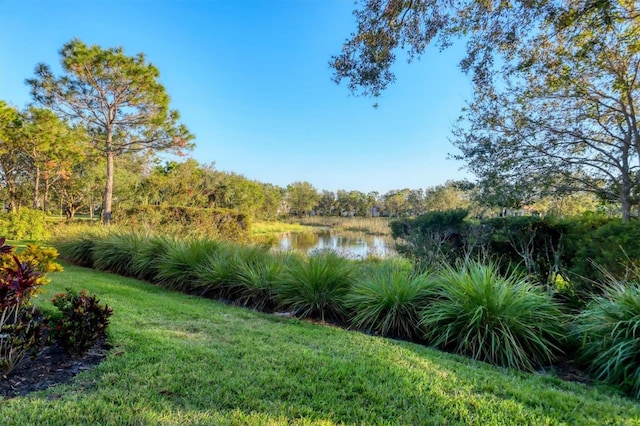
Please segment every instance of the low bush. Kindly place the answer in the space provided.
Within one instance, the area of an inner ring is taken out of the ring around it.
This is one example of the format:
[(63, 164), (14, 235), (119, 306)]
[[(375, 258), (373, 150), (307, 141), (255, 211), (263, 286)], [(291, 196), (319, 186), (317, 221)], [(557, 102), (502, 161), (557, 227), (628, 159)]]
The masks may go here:
[(44, 213), (40, 210), (36, 210), (23, 207), (16, 212), (0, 213), (0, 234), (10, 239), (17, 240), (45, 240), (49, 238), (51, 234), (46, 222)]
[(582, 343), (579, 353), (579, 361), (598, 379), (617, 385), (636, 398), (640, 398), (640, 283), (632, 283), (614, 282), (608, 286), (603, 295), (595, 298), (577, 318), (575, 330), (576, 336)]
[(538, 366), (552, 363), (560, 352), (565, 333), (563, 329), (563, 315), (558, 306), (550, 296), (517, 275), (500, 276), (495, 264), (483, 264), (469, 261), (457, 268), (445, 267), (440, 273), (434, 293), (435, 299), (423, 313), (421, 321), (427, 341), (435, 346), (479, 360), (506, 367), (531, 370)]
[(412, 340), (421, 337), (421, 332), (418, 325), (420, 321), (420, 313), (426, 306), (429, 300), (429, 289), (432, 282), (427, 274), (418, 274), (407, 268), (401, 262), (385, 261), (366, 271), (362, 277), (356, 280), (346, 300), (347, 305), (353, 312), (351, 322), (354, 327), (386, 336), (403, 338)]
[(343, 320), (346, 316), (347, 310), (345, 303), (345, 296), (349, 292), (355, 268), (352, 263), (331, 251), (319, 251), (306, 258), (294, 258), (280, 280), (275, 283), (275, 295), (281, 308), (287, 309), (301, 317), (308, 317)]
[(5, 238), (0, 238), (0, 254), (2, 258), (2, 264), (0, 268), (0, 369), (6, 375), (19, 365), (28, 354), (36, 355), (44, 343), (43, 332), (46, 326), (42, 314), (36, 309), (30, 306), (30, 299), (38, 293), (43, 285), (48, 282), (45, 275), (45, 270), (52, 269), (55, 262), (50, 258), (41, 265), (37, 260), (38, 249), (32, 247), (28, 253), (35, 256), (27, 257), (30, 261), (24, 261), (14, 254), (14, 247), (5, 244)]
[(134, 229), (146, 229), (152, 231), (162, 231), (167, 233), (189, 237), (204, 237), (240, 241), (249, 241), (250, 218), (245, 214), (226, 209), (212, 208), (149, 206), (141, 206), (117, 213), (116, 220), (119, 225), (130, 227)]
[(53, 336), (60, 345), (71, 354), (78, 355), (83, 354), (95, 344), (98, 339), (106, 337), (106, 330), (109, 323), (109, 317), (114, 313), (107, 305), (101, 306), (95, 295), (87, 295), (85, 291), (78, 293), (68, 289), (66, 293), (60, 293), (55, 295), (51, 302), (60, 310), (62, 315), (55, 324), (52, 330)]

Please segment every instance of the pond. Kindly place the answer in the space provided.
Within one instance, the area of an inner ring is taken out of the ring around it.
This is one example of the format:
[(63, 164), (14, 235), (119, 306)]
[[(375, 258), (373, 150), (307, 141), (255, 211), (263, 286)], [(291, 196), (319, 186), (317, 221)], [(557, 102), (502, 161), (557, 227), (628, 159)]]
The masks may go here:
[(396, 253), (394, 249), (394, 240), (389, 236), (378, 236), (370, 235), (360, 232), (338, 231), (332, 231), (328, 229), (321, 229), (314, 232), (287, 233), (280, 236), (277, 246), (278, 249), (283, 251), (290, 250), (296, 250), (308, 253), (319, 250), (329, 249), (333, 250), (347, 258), (354, 259), (362, 259), (369, 256), (373, 256), (382, 258), (394, 256)]

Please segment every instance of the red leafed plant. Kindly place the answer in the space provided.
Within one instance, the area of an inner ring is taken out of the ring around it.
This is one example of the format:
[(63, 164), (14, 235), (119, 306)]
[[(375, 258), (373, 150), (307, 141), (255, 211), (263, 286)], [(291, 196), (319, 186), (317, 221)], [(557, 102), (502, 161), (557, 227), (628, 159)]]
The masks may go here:
[[(29, 306), (29, 300), (45, 282), (43, 278), (43, 273), (37, 270), (33, 264), (21, 261), (13, 252), (14, 248), (5, 244), (6, 240), (3, 236), (0, 240), (0, 254), (5, 260), (0, 268), (0, 370), (6, 375), (12, 370), (29, 354), (36, 354), (44, 343), (43, 332), (46, 325), (42, 315), (36, 308)], [(10, 257), (9, 262), (5, 261), (7, 257)]]

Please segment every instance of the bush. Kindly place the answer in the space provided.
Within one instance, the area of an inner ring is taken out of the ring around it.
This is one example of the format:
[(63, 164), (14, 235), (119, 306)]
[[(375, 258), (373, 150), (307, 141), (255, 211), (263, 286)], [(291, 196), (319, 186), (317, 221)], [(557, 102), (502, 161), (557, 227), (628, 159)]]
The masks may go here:
[(85, 291), (78, 293), (68, 289), (66, 293), (60, 293), (54, 296), (52, 303), (61, 311), (62, 315), (53, 328), (53, 336), (60, 345), (69, 352), (76, 355), (83, 354), (95, 344), (98, 339), (106, 337), (106, 329), (109, 323), (109, 318), (113, 312), (107, 305), (100, 306), (99, 301), (95, 295), (87, 295)]
[(35, 307), (29, 307), (22, 305), (14, 305), (0, 310), (0, 370), (5, 376), (18, 366), (29, 355), (34, 356), (38, 354), (44, 345), (45, 339), (45, 333), (44, 332), (47, 328), (47, 321), (39, 310)]
[(353, 264), (331, 251), (319, 251), (306, 258), (294, 258), (280, 280), (276, 283), (275, 292), (280, 307), (291, 310), (298, 316), (319, 318), (342, 319), (346, 317), (347, 309), (345, 305), (345, 297), (349, 290), (354, 269)]
[(456, 269), (447, 266), (442, 270), (434, 293), (436, 300), (423, 312), (421, 325), (426, 330), (425, 337), (432, 345), (479, 360), (505, 367), (533, 370), (536, 366), (551, 363), (561, 351), (560, 345), (564, 338), (562, 313), (555, 302), (546, 294), (517, 275), (499, 276), (496, 265), (490, 264), (485, 265), (475, 262), (468, 262)]
[(624, 390), (636, 398), (640, 398), (640, 283), (627, 284), (622, 282), (614, 282), (607, 287), (603, 295), (595, 298), (578, 317), (576, 322), (575, 333), (582, 343), (579, 353), (579, 360), (598, 380), (602, 380), (618, 385)]
[(160, 231), (170, 234), (188, 237), (202, 237), (240, 241), (249, 241), (248, 231), (250, 226), (250, 220), (247, 215), (227, 209), (213, 208), (178, 207), (150, 206), (140, 206), (117, 214), (115, 218), (119, 224), (135, 229), (146, 229), (152, 231)]
[[(41, 314), (36, 309), (29, 306), (30, 299), (39, 292), (41, 287), (47, 283), (45, 272), (55, 264), (52, 259), (48, 259), (41, 264), (37, 259), (37, 249), (32, 248), (27, 251), (29, 261), (24, 261), (13, 254), (13, 247), (4, 244), (6, 238), (0, 238), (0, 253), (2, 257), (2, 265), (0, 269), (0, 369), (6, 375), (16, 367), (29, 354), (36, 354), (42, 346), (44, 342), (42, 337), (45, 326), (45, 322)], [(46, 254), (51, 255), (51, 251)]]
[(0, 235), (3, 235), (10, 239), (21, 240), (46, 240), (51, 236), (45, 220), (45, 214), (41, 211), (22, 207), (16, 212), (0, 213)]
[(357, 328), (377, 333), (386, 336), (413, 339), (420, 337), (421, 333), (419, 329), (420, 313), (426, 306), (429, 300), (428, 293), (431, 282), (427, 274), (417, 274), (400, 263), (391, 261), (385, 261), (368, 271), (365, 275), (356, 280), (346, 300), (348, 306), (354, 313), (350, 323)]
[(640, 265), (640, 220), (633, 220), (625, 223), (620, 219), (611, 219), (598, 222), (592, 227), (590, 222), (579, 222), (575, 224), (576, 230), (572, 236), (576, 247), (571, 260), (571, 272), (579, 284), (579, 290), (583, 293), (601, 293), (599, 284), (606, 284), (609, 275), (618, 280), (627, 280), (635, 268)]
[(400, 253), (415, 259), (419, 263), (426, 267), (443, 262), (448, 262), (452, 263), (465, 257), (469, 242), (466, 239), (468, 226), (464, 221), (469, 211), (464, 209), (453, 210), (428, 212), (413, 219), (405, 219), (394, 221), (390, 223), (393, 238), (403, 240), (396, 245), (396, 250)]
[(268, 249), (258, 246), (245, 246), (227, 242), (219, 246), (219, 250), (214, 251), (208, 256), (206, 260), (197, 266), (196, 274), (198, 277), (198, 284), (201, 294), (210, 295), (211, 291), (215, 288), (216, 296), (236, 301), (246, 289), (243, 283), (238, 280), (241, 273), (241, 269), (246, 266), (257, 265), (263, 262), (269, 254)]

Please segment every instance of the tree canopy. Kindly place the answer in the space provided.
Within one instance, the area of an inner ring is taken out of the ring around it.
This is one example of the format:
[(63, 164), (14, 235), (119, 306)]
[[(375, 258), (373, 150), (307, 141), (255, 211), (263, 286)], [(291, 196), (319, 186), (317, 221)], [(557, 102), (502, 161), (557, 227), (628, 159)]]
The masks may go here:
[(49, 66), (44, 64), (36, 65), (35, 78), (27, 80), (35, 102), (50, 108), (68, 120), (85, 126), (90, 134), (93, 147), (103, 153), (106, 160), (106, 166), (103, 219), (105, 223), (110, 223), (113, 192), (114, 158), (127, 152), (145, 150), (171, 150), (178, 152), (190, 148), (193, 137), (185, 126), (179, 123), (179, 113), (169, 108), (169, 97), (164, 87), (159, 81), (159, 70), (152, 64), (147, 62), (145, 56), (141, 53), (135, 56), (127, 56), (121, 47), (104, 49), (97, 45), (88, 46), (78, 39), (74, 39), (63, 46), (60, 52), (63, 75), (59, 77), (54, 76)]

